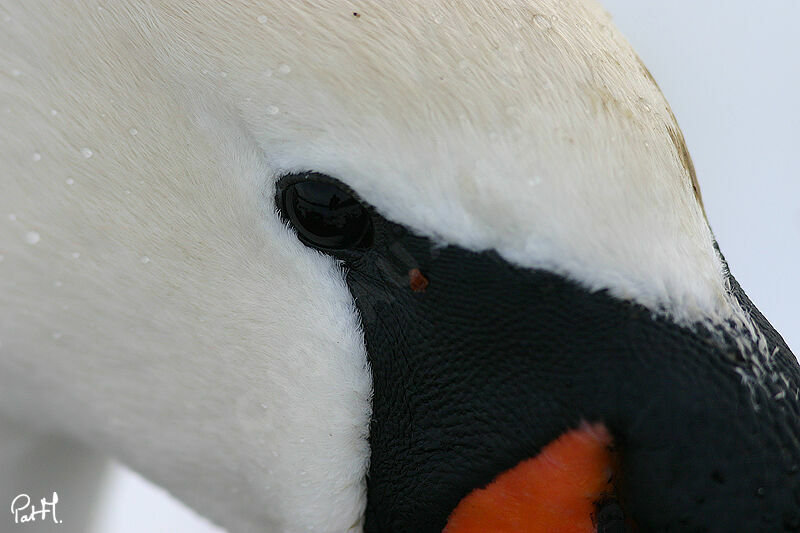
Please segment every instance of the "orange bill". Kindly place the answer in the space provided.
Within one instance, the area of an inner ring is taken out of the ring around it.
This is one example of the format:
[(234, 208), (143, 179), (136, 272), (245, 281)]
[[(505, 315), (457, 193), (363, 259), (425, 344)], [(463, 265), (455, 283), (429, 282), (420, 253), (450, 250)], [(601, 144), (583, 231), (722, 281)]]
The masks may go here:
[(473, 491), (462, 500), (450, 516), (443, 533), (595, 533), (595, 503), (613, 492), (612, 481), (614, 459), (610, 434), (603, 424), (584, 424), (580, 428), (567, 432), (544, 448), (536, 457), (526, 460), (495, 478), (488, 486)]

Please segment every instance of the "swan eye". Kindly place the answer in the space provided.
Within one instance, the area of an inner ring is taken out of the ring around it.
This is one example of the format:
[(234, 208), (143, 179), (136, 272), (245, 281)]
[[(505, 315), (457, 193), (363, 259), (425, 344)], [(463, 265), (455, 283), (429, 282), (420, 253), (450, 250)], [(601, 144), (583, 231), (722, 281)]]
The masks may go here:
[(330, 178), (316, 174), (304, 174), (284, 177), (278, 185), (277, 205), (285, 219), (293, 226), (302, 242), (311, 247), (330, 251), (366, 248), (371, 243), (372, 225), (370, 213), (358, 199), (342, 185)]

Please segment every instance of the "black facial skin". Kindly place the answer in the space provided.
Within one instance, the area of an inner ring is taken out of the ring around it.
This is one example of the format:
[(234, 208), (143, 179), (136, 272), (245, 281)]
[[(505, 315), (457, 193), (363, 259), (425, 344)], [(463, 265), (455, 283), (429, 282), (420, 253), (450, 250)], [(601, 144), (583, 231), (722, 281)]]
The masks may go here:
[[(619, 509), (638, 526), (638, 531), (755, 532), (800, 531), (800, 366), (780, 336), (750, 302), (731, 276), (732, 291), (765, 335), (772, 358), (768, 361), (751, 349), (740, 350), (733, 335), (718, 335), (717, 326), (683, 328), (639, 305), (617, 299), (604, 292), (593, 293), (555, 274), (512, 266), (493, 252), (476, 253), (454, 246), (436, 248), (431, 241), (389, 221), (365, 206), (371, 223), (369, 246), (323, 250), (342, 262), (347, 282), (361, 316), (374, 385), (373, 416), (370, 429), (371, 461), (368, 479), (367, 533), (440, 532), (462, 498), (525, 459), (536, 456), (543, 447), (583, 421), (604, 423), (613, 435), (621, 461), (617, 482)], [(299, 179), (335, 183), (331, 178), (311, 174), (284, 178), (278, 185), (278, 205), (281, 212), (286, 189)], [(412, 291), (408, 273), (417, 268), (429, 282), (423, 293)], [(619, 523), (619, 512), (609, 512), (608, 530)]]

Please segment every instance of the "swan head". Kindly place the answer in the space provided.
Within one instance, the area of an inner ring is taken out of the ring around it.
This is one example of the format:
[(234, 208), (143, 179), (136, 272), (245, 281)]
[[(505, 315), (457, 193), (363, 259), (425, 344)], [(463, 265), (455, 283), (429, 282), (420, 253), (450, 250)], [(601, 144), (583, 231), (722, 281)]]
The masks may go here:
[(16, 9), (15, 30), (0, 38), (18, 75), (0, 82), (13, 128), (0, 128), (2, 238), (0, 396), (5, 410), (43, 422), (114, 454), (231, 531), (480, 531), (518, 506), (530, 532), (566, 525), (673, 530), (793, 530), (800, 526), (799, 367), (786, 344), (743, 294), (714, 243), (681, 132), (655, 82), (601, 8), (592, 2), (361, 2), (357, 11), (343, 3), (262, 2), (245, 5), (186, 2), (84, 6), (80, 17), (67, 2)]

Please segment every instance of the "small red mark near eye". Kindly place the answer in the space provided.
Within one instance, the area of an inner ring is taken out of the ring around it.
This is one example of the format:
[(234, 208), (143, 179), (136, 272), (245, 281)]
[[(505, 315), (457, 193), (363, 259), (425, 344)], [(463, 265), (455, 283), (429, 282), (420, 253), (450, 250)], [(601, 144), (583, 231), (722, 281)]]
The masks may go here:
[(360, 18), (361, 16), (361, 14), (357, 12), (353, 12), (353, 16), (357, 18)]
[(424, 292), (429, 284), (429, 280), (423, 275), (419, 269), (415, 268), (409, 271), (410, 288), (415, 292)]

